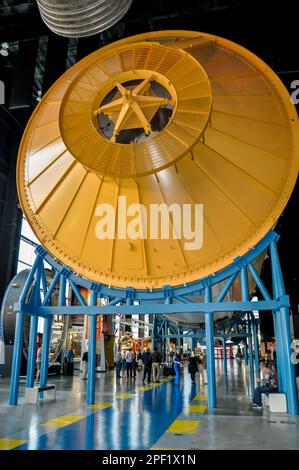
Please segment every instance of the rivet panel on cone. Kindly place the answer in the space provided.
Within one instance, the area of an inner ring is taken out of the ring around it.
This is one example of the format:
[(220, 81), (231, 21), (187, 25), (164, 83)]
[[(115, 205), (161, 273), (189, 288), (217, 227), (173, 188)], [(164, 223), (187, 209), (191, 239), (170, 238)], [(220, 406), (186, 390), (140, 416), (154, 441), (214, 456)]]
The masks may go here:
[[(17, 175), (19, 196), (23, 210), (37, 237), (49, 252), (76, 272), (90, 279), (119, 287), (154, 288), (191, 282), (222, 269), (257, 243), (273, 226), (282, 212), (292, 192), (298, 172), (298, 118), (287, 91), (279, 79), (267, 65), (247, 50), (227, 40), (203, 33), (183, 31), (165, 31), (134, 36), (109, 45), (95, 52), (75, 65), (58, 80), (43, 98), (33, 115), (25, 132), (19, 153)], [(98, 240), (95, 235), (96, 219), (95, 210), (100, 203), (111, 204), (117, 213), (118, 196), (126, 196), (128, 205), (141, 202), (148, 210), (151, 204), (203, 204), (204, 220), (203, 247), (199, 250), (185, 250), (185, 239), (132, 239)]]

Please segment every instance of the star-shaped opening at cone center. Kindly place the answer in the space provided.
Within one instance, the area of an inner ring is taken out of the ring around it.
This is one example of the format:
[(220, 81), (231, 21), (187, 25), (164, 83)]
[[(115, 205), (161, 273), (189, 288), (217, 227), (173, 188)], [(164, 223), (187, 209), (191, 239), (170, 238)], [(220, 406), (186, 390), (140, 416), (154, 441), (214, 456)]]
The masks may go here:
[(132, 129), (143, 129), (146, 136), (150, 135), (152, 131), (151, 121), (161, 106), (174, 107), (174, 101), (172, 97), (158, 96), (152, 86), (156, 76), (152, 75), (140, 81), (137, 85), (131, 85), (123, 84), (118, 81), (114, 82), (116, 93), (113, 100), (107, 103), (103, 104), (94, 112), (97, 117), (102, 113), (107, 116), (114, 125), (113, 133), (110, 138), (111, 142), (116, 142), (117, 137), (121, 131)]

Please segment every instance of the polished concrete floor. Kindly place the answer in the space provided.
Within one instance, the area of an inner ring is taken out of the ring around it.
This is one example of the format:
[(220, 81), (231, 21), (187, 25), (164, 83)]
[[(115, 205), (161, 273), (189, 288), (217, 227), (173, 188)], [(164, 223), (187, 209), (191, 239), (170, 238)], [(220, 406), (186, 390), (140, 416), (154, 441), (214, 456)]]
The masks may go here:
[(135, 379), (115, 379), (115, 371), (99, 374), (96, 383), (96, 405), (86, 406), (86, 381), (82, 381), (79, 376), (69, 377), (50, 377), (49, 382), (56, 384), (57, 392), (56, 401), (40, 400), (37, 405), (24, 404), (24, 383), (21, 384), (19, 405), (15, 407), (7, 406), (9, 380), (0, 378), (0, 450), (74, 449), (189, 449), (299, 449), (299, 418), (285, 414), (269, 413), (268, 409), (252, 410), (249, 406), (250, 401), (248, 373), (243, 365), (239, 365), (234, 361), (228, 361), (228, 377), (223, 374), (223, 361), (216, 360), (218, 408), (213, 410), (207, 410), (207, 391), (197, 377), (196, 384), (192, 385), (187, 370), (183, 373), (180, 388), (175, 387), (173, 380), (165, 379), (159, 384), (143, 384), (140, 372)]

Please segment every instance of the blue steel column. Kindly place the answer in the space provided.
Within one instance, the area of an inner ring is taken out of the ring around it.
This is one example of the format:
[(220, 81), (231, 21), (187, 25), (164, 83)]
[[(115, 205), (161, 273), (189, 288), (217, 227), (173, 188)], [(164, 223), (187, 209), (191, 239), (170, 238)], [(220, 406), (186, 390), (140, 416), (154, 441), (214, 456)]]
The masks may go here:
[[(88, 366), (87, 389), (87, 404), (90, 405), (95, 403), (95, 380), (96, 358), (96, 325), (97, 319), (96, 315), (89, 315), (89, 324), (88, 347)], [(90, 305), (93, 306), (97, 305), (97, 292), (91, 289), (90, 294)]]
[[(34, 314), (35, 315), (31, 315), (30, 324), (30, 330), (28, 350), (27, 366), (26, 379), (26, 387), (34, 387), (34, 381), (36, 358), (36, 354), (38, 322), (38, 315)], [(32, 305), (36, 306), (40, 304), (40, 290), (41, 270), (41, 266), (39, 265), (36, 271), (34, 288), (30, 302)]]
[[(192, 337), (192, 350), (194, 350), (197, 346), (197, 338)], [(195, 331), (193, 331), (193, 334), (195, 334)]]
[[(47, 383), (48, 377), (49, 355), (49, 349), (51, 337), (53, 316), (48, 316), (50, 317), (45, 318), (43, 335), (42, 348), (41, 366), (40, 375), (40, 385), (44, 387)], [(66, 306), (66, 278), (62, 275), (60, 275), (59, 298), (59, 303), (58, 301), (59, 306)], [(41, 392), (39, 396), (43, 397), (43, 392)]]
[[(285, 373), (286, 387), (285, 391), (287, 398), (288, 413), (294, 415), (298, 415), (298, 409), (297, 392), (296, 388), (294, 364), (291, 363), (291, 357), (292, 353), (291, 346), (290, 320), (289, 315), (289, 308), (282, 306), (276, 314), (280, 316), (280, 321), (282, 345), (282, 350), (283, 362), (285, 369)], [(275, 268), (274, 270), (276, 281), (278, 298), (279, 297), (286, 295), (279, 257), (276, 243), (272, 242), (270, 246), (271, 255), (271, 259)]]
[[(21, 311), (16, 311), (16, 319), (15, 332), (14, 343), (13, 356), (11, 378), (10, 384), (9, 405), (17, 405), (18, 400), (19, 386), (19, 381), (21, 361), (23, 350), (23, 341), (24, 319), (24, 313)], [(37, 268), (41, 260), (39, 256), (37, 256), (26, 281), (19, 300), (19, 303), (24, 303), (26, 299), (29, 289), (31, 285)]]
[[(206, 357), (207, 369), (208, 391), (208, 408), (217, 408), (216, 391), (216, 379), (215, 368), (214, 345), (214, 333), (213, 312), (210, 313), (205, 313), (205, 323), (206, 345)], [(212, 302), (212, 298), (211, 287), (209, 286), (205, 288), (205, 303), (209, 303)]]
[[(279, 310), (273, 310), (272, 312), (274, 329), (276, 348), (277, 369), (279, 389), (281, 392), (285, 393), (286, 389), (286, 381), (285, 372), (286, 368), (284, 364), (283, 346), (282, 339), (282, 329), (280, 323), (281, 318), (279, 314)], [(270, 249), (271, 266), (272, 274), (272, 278), (273, 298), (276, 299), (279, 297), (278, 291), (276, 269), (276, 263), (275, 263), (271, 253), (271, 246)]]
[[(251, 314), (247, 313), (247, 329), (248, 337), (249, 355), (250, 377), (251, 394), (253, 395), (254, 391), (254, 371), (253, 356), (252, 343), (251, 330), (250, 315)], [(246, 266), (242, 266), (240, 274), (241, 278), (241, 282), (242, 300), (246, 302), (250, 301), (249, 296), (249, 290), (248, 281), (247, 268)]]

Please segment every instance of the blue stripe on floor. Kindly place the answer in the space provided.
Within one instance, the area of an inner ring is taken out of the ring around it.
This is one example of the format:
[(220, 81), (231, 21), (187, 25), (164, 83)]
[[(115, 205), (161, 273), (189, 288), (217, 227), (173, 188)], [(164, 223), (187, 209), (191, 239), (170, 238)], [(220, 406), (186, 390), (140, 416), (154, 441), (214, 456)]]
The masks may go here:
[(121, 450), (145, 450), (150, 448), (159, 438), (182, 411), (185, 403), (191, 401), (196, 393), (196, 387), (186, 387), (182, 389), (175, 387), (174, 382), (169, 382), (142, 393), (138, 393), (132, 398), (116, 400), (112, 407), (88, 415), (83, 419), (65, 427), (56, 429), (40, 436), (30, 437), (28, 442), (14, 450), (90, 450), (94, 449)]

